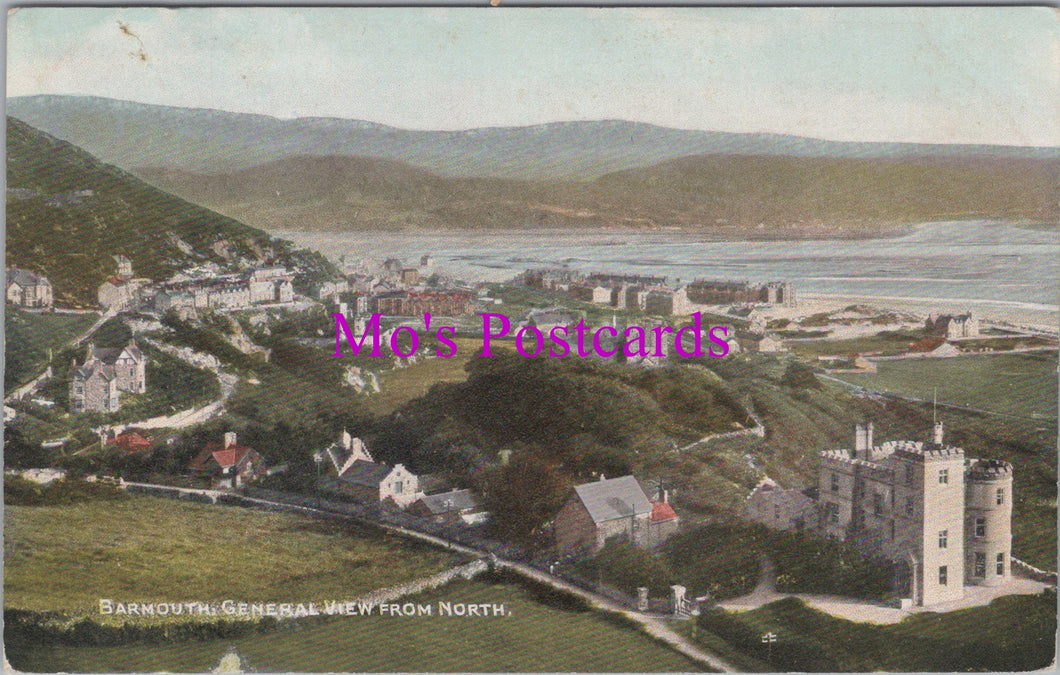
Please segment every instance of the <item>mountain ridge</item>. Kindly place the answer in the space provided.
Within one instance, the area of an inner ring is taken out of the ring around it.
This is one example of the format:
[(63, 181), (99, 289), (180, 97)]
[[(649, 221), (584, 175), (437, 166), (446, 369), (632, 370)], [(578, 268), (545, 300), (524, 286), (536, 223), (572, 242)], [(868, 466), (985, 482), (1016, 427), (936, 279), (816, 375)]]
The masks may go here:
[(758, 154), (774, 156), (809, 156), (887, 158), (898, 156), (987, 156), (1054, 159), (1060, 157), (1060, 149), (1001, 145), (942, 145), (903, 143), (834, 141), (784, 134), (683, 130), (648, 123), (616, 120), (550, 122), (520, 127), (492, 126), (453, 131), (404, 129), (374, 122), (333, 117), (278, 118), (255, 113), (235, 113), (214, 109), (165, 106), (87, 96), (40, 95), (7, 99), (8, 113), (54, 136), (74, 143), (105, 161), (128, 169), (151, 166), (197, 172), (230, 172), (297, 155), (336, 155), (372, 157), (406, 162), (445, 177), (477, 177), (534, 180), (591, 180), (612, 172), (648, 166), (683, 156), (703, 154)]

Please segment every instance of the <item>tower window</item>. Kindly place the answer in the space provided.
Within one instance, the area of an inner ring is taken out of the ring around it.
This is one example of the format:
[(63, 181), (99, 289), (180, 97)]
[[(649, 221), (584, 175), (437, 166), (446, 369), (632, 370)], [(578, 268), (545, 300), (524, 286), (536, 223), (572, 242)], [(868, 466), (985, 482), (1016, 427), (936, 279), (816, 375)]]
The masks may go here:
[(915, 511), (914, 500), (911, 498), (906, 498), (906, 504), (905, 511), (907, 516), (913, 516)]
[(838, 504), (834, 503), (826, 503), (826, 510), (829, 523), (839, 523), (839, 508)]
[(938, 533), (938, 545), (940, 549), (946, 549), (948, 542), (948, 530), (940, 530)]
[(975, 519), (974, 530), (974, 536), (978, 538), (986, 537), (986, 519), (983, 517), (978, 517)]
[(938, 480), (939, 484), (948, 484), (948, 477), (949, 479), (948, 469), (940, 469), (938, 473)]
[(940, 566), (938, 571), (939, 581), (939, 585), (947, 585), (948, 577), (948, 566)]
[(1005, 492), (1004, 488), (998, 488), (996, 491), (996, 505), (1003, 505), (1005, 500)]
[(832, 473), (830, 479), (830, 485), (831, 491), (835, 492), (839, 492), (839, 478), (838, 474)]
[(873, 496), (873, 511), (874, 515), (879, 516), (883, 513), (883, 495), (877, 492), (875, 492)]
[(1005, 553), (1002, 552), (997, 554), (996, 559), (996, 572), (998, 576), (1004, 576), (1005, 557)]
[(986, 554), (983, 552), (975, 552), (973, 576), (978, 577), (985, 577), (986, 573)]

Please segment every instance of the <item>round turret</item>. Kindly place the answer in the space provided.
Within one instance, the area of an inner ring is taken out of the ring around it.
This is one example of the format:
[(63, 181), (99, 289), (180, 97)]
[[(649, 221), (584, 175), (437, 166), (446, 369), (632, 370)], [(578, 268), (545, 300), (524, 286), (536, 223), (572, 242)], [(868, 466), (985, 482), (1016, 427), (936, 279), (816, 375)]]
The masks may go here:
[(1011, 531), (1013, 492), (1013, 474), (1011, 464), (998, 460), (976, 460), (969, 464), (966, 477), (966, 583), (973, 585), (997, 586), (1008, 581), (1011, 575)]

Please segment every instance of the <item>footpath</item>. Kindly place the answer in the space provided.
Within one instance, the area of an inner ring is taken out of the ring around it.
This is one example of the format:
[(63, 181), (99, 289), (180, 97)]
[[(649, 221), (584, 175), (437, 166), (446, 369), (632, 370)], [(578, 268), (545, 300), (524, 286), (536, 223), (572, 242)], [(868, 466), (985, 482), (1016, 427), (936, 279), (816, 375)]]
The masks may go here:
[(788, 597), (798, 598), (808, 605), (831, 615), (851, 621), (879, 624), (895, 624), (914, 614), (925, 611), (939, 613), (986, 605), (999, 597), (1010, 595), (1035, 595), (1055, 585), (1025, 578), (1014, 578), (1006, 585), (995, 587), (966, 586), (964, 598), (958, 600), (926, 607), (914, 607), (902, 609), (839, 596), (777, 592), (775, 584), (775, 574), (772, 564), (768, 562), (764, 565), (757, 585), (749, 594), (717, 603), (719, 607), (732, 611), (748, 611)]

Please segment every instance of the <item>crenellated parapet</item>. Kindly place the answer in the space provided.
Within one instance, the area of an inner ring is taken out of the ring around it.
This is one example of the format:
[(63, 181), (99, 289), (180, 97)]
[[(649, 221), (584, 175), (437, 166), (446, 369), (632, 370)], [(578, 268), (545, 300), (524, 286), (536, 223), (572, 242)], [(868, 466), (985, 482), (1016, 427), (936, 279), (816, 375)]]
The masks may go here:
[(1011, 464), (1005, 461), (996, 459), (980, 459), (978, 460), (971, 460), (966, 467), (966, 475), (969, 480), (986, 481), (1008, 480), (1012, 478), (1013, 472), (1013, 468)]

